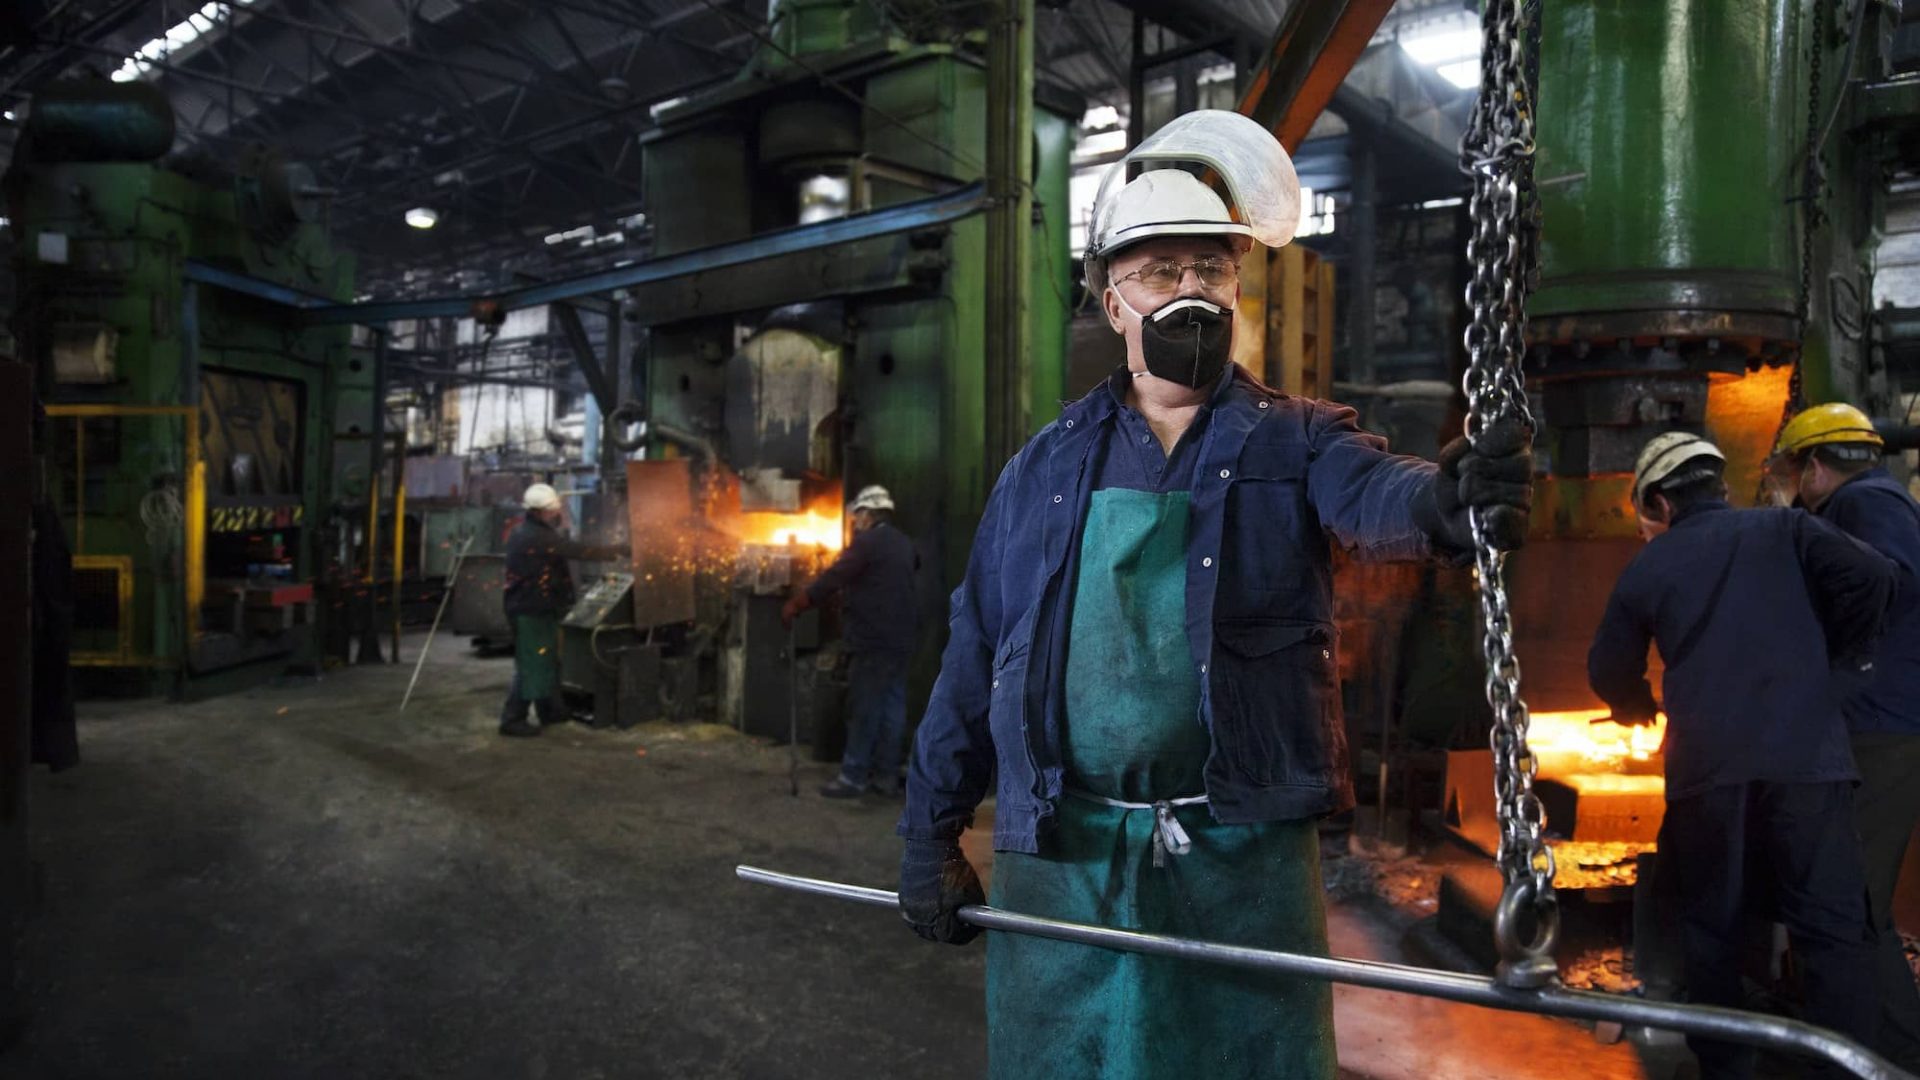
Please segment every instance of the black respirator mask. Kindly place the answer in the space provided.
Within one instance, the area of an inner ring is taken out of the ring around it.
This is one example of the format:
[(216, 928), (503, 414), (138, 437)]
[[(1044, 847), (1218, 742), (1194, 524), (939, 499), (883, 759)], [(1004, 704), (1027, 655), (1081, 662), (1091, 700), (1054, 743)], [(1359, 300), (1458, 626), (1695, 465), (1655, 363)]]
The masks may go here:
[(1218, 379), (1230, 358), (1233, 310), (1199, 298), (1189, 297), (1174, 299), (1147, 316), (1139, 312), (1115, 289), (1122, 305), (1141, 320), (1142, 356), (1148, 372), (1156, 377), (1196, 389), (1210, 385)]

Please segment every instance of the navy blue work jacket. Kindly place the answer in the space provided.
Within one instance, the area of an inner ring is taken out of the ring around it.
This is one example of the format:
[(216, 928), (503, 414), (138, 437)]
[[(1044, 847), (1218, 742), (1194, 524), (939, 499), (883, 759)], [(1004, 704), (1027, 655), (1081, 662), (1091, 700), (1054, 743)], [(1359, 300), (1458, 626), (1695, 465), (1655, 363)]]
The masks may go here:
[(1651, 716), (1656, 707), (1646, 675), (1649, 641), (1656, 645), (1664, 662), (1666, 796), (1670, 803), (1720, 785), (1753, 782), (1823, 782), (1857, 778), (1840, 709), (1849, 671), (1857, 668), (1878, 637), (1895, 582), (1895, 567), (1869, 548), (1804, 511), (1775, 508), (1732, 510), (1723, 501), (1690, 506), (1635, 556), (1617, 582), (1589, 653), (1589, 685), (1619, 716)]
[(1851, 731), (1920, 735), (1920, 507), (1904, 487), (1881, 467), (1858, 474), (1838, 488), (1819, 509), (1820, 516), (1894, 561), (1899, 567), (1899, 587), (1874, 662), (1871, 679), (1860, 693), (1849, 696), (1842, 707)]
[[(1432, 543), (1411, 514), (1415, 496), (1431, 483), (1433, 464), (1388, 453), (1383, 439), (1359, 430), (1351, 408), (1274, 393), (1234, 366), (1222, 380), (1192, 468), (1185, 628), (1202, 690), (1199, 717), (1214, 741), (1204, 777), (1214, 818), (1229, 823), (1300, 819), (1347, 809), (1353, 802), (1338, 690), (1328, 536), (1369, 559), (1413, 559), (1433, 555)], [(916, 739), (901, 836), (925, 840), (952, 838), (966, 828), (997, 771), (995, 848), (1036, 854), (1063, 788), (1064, 647), (1072, 586), (1067, 570), (1091, 501), (1090, 453), (1107, 441), (1119, 406), (1104, 384), (1063, 411), (1008, 463), (989, 498), (962, 582), (951, 597), (950, 634), (938, 679)]]
[(810, 601), (817, 606), (837, 592), (844, 591), (844, 640), (850, 651), (910, 654), (917, 644), (917, 625), (915, 575), (919, 560), (910, 537), (889, 522), (884, 521), (855, 533), (851, 541), (828, 569), (806, 589)]

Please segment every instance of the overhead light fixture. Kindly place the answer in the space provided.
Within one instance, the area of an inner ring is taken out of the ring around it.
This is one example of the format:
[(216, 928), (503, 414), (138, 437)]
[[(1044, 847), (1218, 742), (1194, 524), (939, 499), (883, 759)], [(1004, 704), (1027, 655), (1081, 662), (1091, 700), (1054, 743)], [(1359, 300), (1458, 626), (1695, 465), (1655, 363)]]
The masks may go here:
[(1434, 68), (1437, 74), (1459, 88), (1467, 89), (1478, 85), (1482, 30), (1474, 18), (1464, 14), (1458, 17), (1430, 22), (1398, 37), (1399, 46), (1416, 62)]
[(422, 206), (409, 209), (404, 216), (406, 224), (416, 229), (424, 230), (433, 228), (437, 224), (439, 217), (438, 212), (431, 208)]

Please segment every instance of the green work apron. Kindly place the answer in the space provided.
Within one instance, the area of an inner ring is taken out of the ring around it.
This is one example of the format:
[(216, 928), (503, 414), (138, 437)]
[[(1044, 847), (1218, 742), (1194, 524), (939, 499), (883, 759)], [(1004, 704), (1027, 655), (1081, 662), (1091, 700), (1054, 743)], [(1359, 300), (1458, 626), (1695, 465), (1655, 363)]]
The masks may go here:
[(521, 699), (530, 702), (541, 702), (557, 697), (559, 688), (559, 645), (557, 619), (551, 615), (519, 615), (514, 617), (515, 637), (515, 670), (519, 678)]
[[(987, 995), (992, 1080), (1186, 1078), (1331, 1078), (1337, 1072), (1328, 984), (990, 932)], [(1187, 494), (1111, 489), (1095, 492), (1081, 547), (1065, 674), (1065, 764), (1068, 789), (1138, 804), (1199, 795), (1211, 740), (1199, 718), (1199, 688), (1185, 631)], [(1155, 853), (1156, 812), (1115, 807), (1067, 794), (1039, 855), (996, 854), (989, 902), (1012, 911), (1225, 943), (1325, 954), (1326, 938), (1316, 830), (1311, 821), (1226, 826), (1213, 822), (1205, 804), (1172, 809), (1192, 841), (1187, 854)]]

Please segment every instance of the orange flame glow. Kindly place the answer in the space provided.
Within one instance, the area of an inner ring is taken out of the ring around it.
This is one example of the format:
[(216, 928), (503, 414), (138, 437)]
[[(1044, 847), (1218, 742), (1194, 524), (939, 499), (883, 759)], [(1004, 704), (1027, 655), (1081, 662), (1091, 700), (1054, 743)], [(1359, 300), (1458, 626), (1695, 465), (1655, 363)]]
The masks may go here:
[(728, 531), (745, 543), (769, 545), (797, 544), (839, 550), (843, 545), (844, 534), (841, 516), (837, 510), (830, 513), (817, 507), (800, 513), (788, 513), (761, 511), (745, 513), (723, 522)]
[(1528, 744), (1540, 761), (1541, 773), (1583, 774), (1630, 771), (1632, 763), (1648, 763), (1661, 751), (1668, 720), (1662, 712), (1651, 725), (1624, 725), (1607, 719), (1611, 714), (1607, 708), (1531, 713)]

